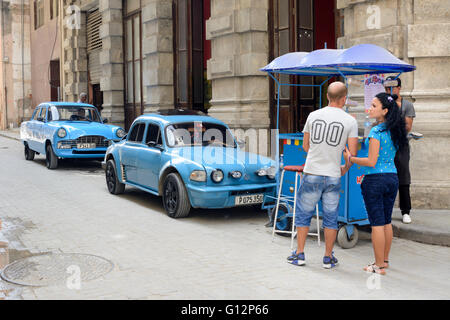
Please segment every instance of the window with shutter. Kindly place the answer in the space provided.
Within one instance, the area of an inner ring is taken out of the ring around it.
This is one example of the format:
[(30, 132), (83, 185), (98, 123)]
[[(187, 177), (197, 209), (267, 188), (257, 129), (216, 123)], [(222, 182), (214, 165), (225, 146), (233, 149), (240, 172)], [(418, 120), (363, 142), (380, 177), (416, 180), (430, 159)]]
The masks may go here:
[(100, 53), (102, 49), (102, 41), (99, 36), (99, 32), (102, 22), (102, 18), (101, 14), (98, 9), (88, 13), (87, 18), (87, 43), (88, 65), (88, 70), (90, 79), (90, 83), (94, 85), (100, 83), (100, 79), (102, 75), (102, 71), (100, 63)]
[(210, 55), (210, 45), (205, 36), (205, 22), (210, 16), (210, 0), (175, 0), (173, 13), (174, 25), (174, 62), (175, 66), (174, 73), (174, 85), (175, 105), (178, 107), (203, 111), (209, 106), (210, 95), (209, 84), (206, 78), (206, 65), (205, 61)]
[(123, 23), (124, 21), (124, 47), (125, 81), (125, 126), (127, 130), (134, 120), (139, 116), (143, 114), (145, 97), (142, 82), (142, 64), (143, 60), (142, 55), (142, 32), (141, 28), (142, 24), (140, 4), (138, 0), (126, 1), (126, 8)]

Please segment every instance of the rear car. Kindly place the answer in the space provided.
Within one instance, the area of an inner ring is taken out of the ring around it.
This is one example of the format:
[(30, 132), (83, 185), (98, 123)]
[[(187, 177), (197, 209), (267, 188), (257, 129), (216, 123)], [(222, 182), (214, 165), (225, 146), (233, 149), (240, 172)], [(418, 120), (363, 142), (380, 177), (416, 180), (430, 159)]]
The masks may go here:
[(120, 141), (127, 133), (120, 127), (107, 124), (107, 120), (102, 118), (95, 107), (89, 104), (75, 103), (49, 102), (43, 103), (36, 107), (30, 120), (22, 123), (20, 130), (21, 141), (23, 142), (25, 159), (30, 160), (34, 159), (35, 154), (41, 154), (45, 155), (47, 168), (52, 169), (57, 169), (59, 159), (103, 159), (107, 149), (111, 143)]

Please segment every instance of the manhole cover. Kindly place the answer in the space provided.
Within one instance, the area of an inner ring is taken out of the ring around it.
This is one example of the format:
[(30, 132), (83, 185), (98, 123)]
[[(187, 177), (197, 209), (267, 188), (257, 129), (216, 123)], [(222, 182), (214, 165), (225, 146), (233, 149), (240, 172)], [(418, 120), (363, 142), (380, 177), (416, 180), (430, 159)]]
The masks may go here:
[(44, 254), (30, 257), (16, 261), (6, 266), (1, 273), (1, 278), (12, 283), (27, 286), (39, 286), (62, 285), (66, 284), (75, 277), (79, 277), (80, 283), (96, 279), (110, 272), (113, 268), (113, 263), (101, 257), (92, 255), (82, 254)]

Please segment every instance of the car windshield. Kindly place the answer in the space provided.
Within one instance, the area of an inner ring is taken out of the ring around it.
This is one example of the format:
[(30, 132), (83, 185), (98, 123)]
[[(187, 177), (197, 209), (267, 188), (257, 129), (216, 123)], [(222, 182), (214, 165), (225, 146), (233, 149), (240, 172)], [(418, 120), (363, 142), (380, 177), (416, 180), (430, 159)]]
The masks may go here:
[(167, 143), (169, 147), (200, 146), (206, 146), (211, 145), (229, 148), (235, 148), (236, 144), (233, 136), (229, 129), (222, 125), (213, 123), (201, 122), (187, 122), (189, 123), (184, 123), (169, 125), (166, 130)]
[(94, 122), (101, 122), (100, 116), (98, 114), (97, 110), (93, 107), (89, 107), (73, 105), (66, 105), (62, 106), (51, 106), (50, 111), (49, 117), (49, 121), (73, 121)]

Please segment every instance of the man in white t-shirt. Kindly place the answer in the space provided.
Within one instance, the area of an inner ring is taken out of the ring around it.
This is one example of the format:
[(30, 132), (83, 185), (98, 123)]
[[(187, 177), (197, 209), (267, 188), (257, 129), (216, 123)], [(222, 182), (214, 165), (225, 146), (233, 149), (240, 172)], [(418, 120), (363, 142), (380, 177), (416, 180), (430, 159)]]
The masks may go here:
[(334, 82), (328, 88), (327, 98), (330, 104), (326, 107), (312, 112), (308, 117), (303, 131), (304, 135), (303, 148), (308, 153), (304, 169), (304, 177), (298, 192), (296, 207), (295, 225), (297, 229), (297, 236), (298, 248), (288, 258), (288, 262), (297, 265), (305, 265), (304, 248), (312, 216), (314, 215), (316, 204), (322, 199), (323, 217), (323, 224), (325, 236), (325, 255), (323, 259), (323, 267), (328, 269), (336, 266), (338, 261), (334, 256), (332, 251), (336, 237), (338, 228), (339, 199), (340, 195), (341, 177), (347, 170), (345, 166), (341, 166), (342, 153), (347, 143), (352, 156), (357, 154), (358, 128), (356, 119), (343, 110), (347, 96), (347, 88), (343, 82)]

